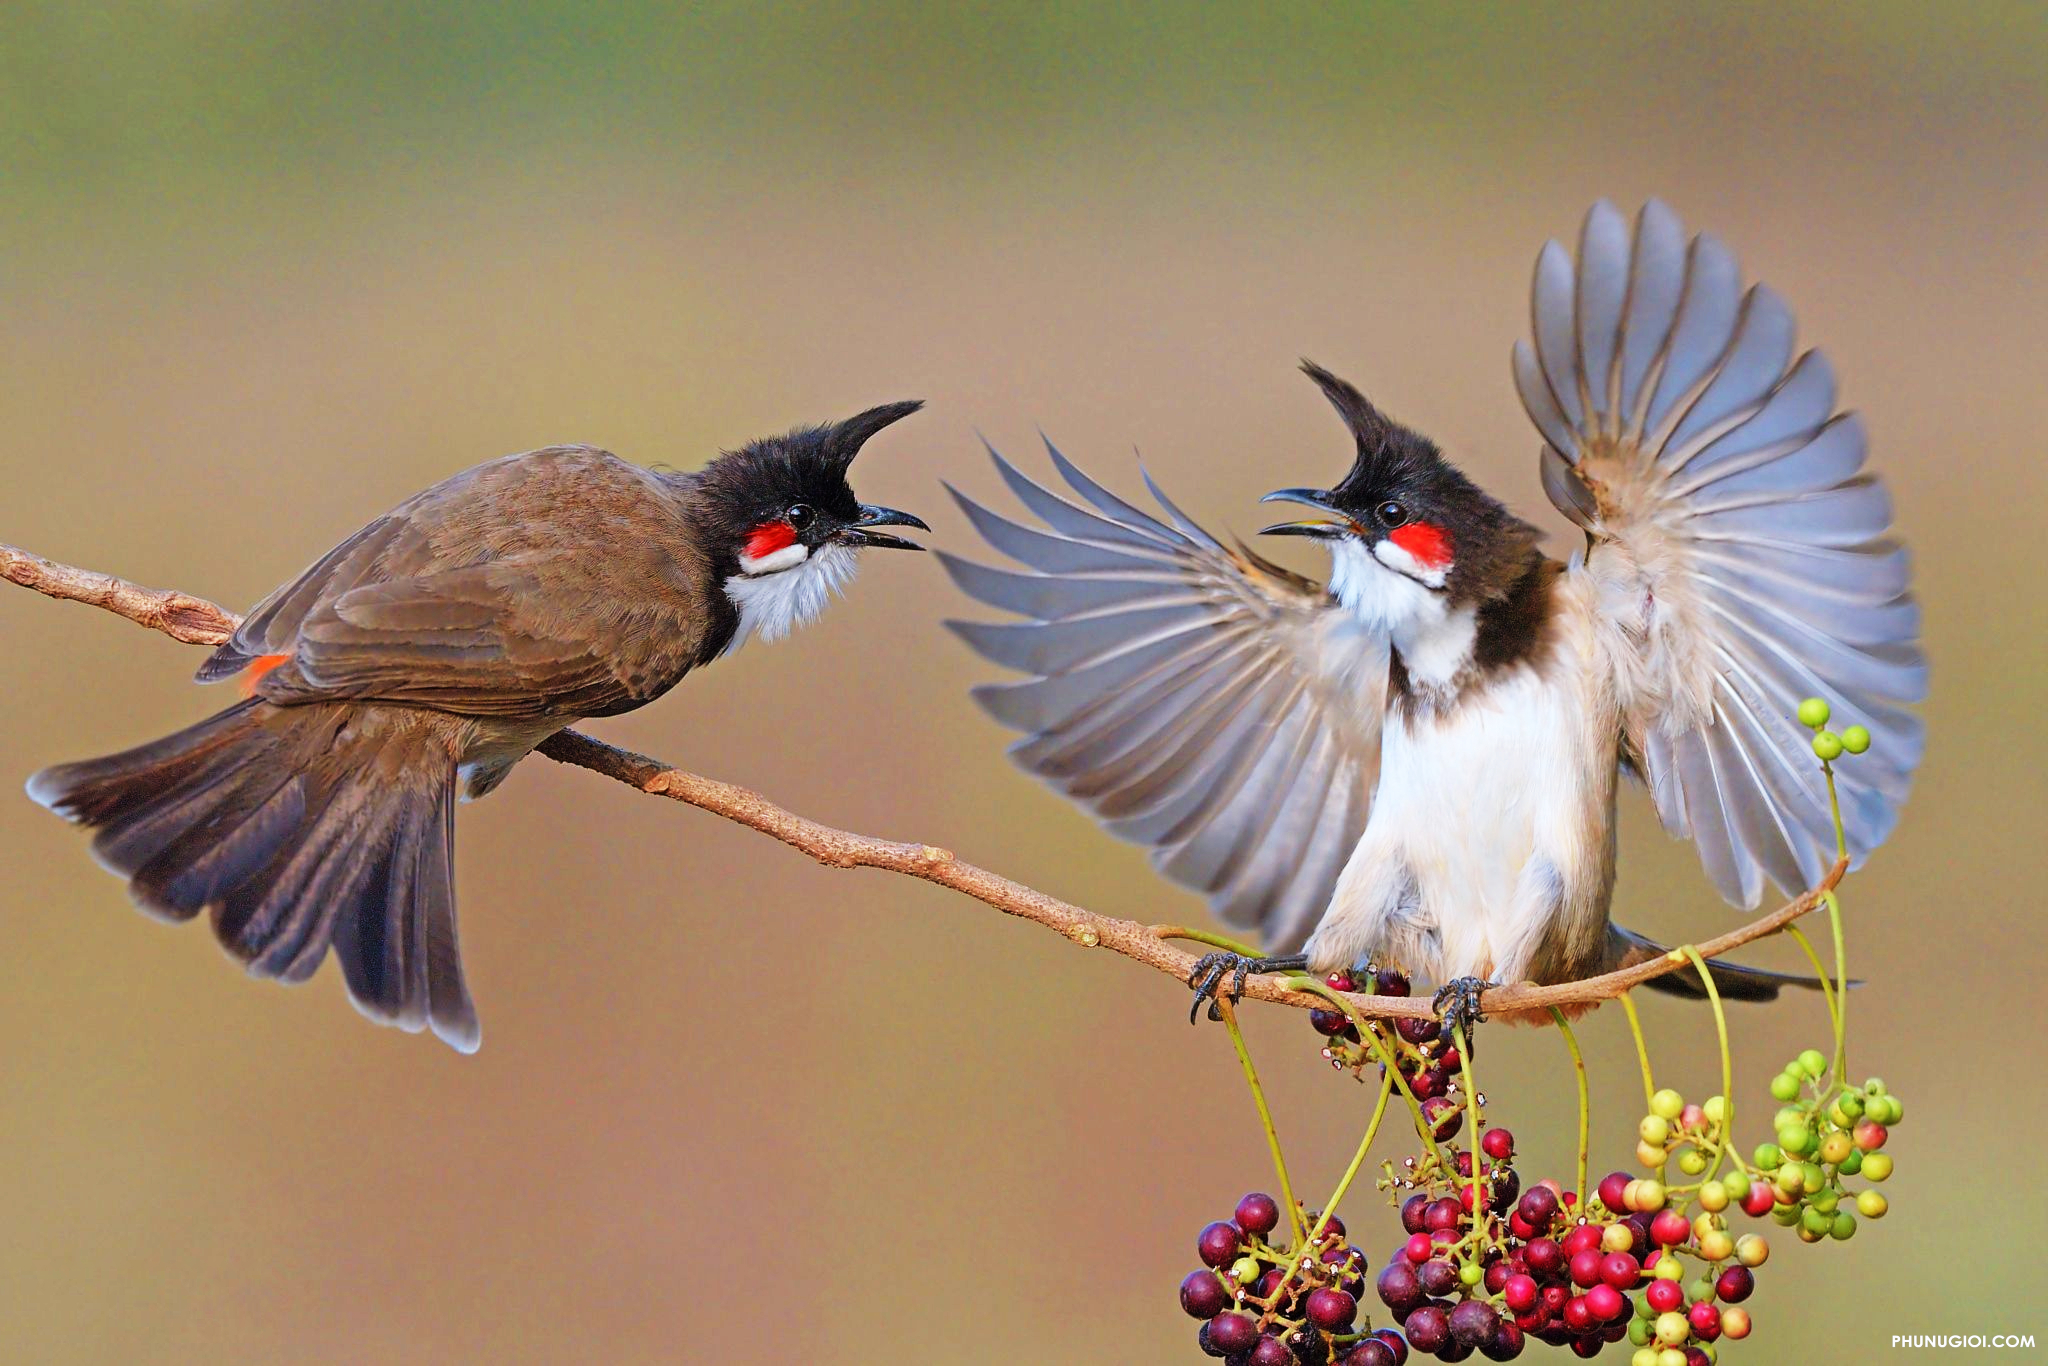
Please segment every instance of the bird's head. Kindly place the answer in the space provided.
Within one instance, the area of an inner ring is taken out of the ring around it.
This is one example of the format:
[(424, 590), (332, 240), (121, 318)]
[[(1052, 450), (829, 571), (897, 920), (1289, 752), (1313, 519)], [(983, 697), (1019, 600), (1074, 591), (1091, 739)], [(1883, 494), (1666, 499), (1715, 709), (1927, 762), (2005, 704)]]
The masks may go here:
[(920, 550), (925, 547), (882, 529), (895, 525), (930, 530), (925, 522), (910, 513), (860, 502), (848, 481), (848, 468), (867, 440), (888, 425), (921, 408), (920, 400), (875, 407), (837, 424), (800, 429), (722, 454), (697, 477), (695, 509), (716, 574), (742, 615), (734, 645), (756, 632), (771, 640), (814, 617), (854, 572), (858, 550), (869, 547)]
[(1326, 515), (1267, 526), (1261, 534), (1303, 536), (1327, 542), (1333, 557), (1332, 592), (1356, 611), (1394, 621), (1424, 611), (1435, 613), (1498, 598), (1526, 573), (1537, 554), (1537, 529), (1518, 519), (1448, 462), (1432, 441), (1384, 415), (1353, 386), (1311, 362), (1302, 369), (1314, 380), (1348, 426), (1356, 444), (1356, 460), (1345, 478), (1331, 489), (1293, 488), (1271, 492), (1261, 501), (1301, 503)]

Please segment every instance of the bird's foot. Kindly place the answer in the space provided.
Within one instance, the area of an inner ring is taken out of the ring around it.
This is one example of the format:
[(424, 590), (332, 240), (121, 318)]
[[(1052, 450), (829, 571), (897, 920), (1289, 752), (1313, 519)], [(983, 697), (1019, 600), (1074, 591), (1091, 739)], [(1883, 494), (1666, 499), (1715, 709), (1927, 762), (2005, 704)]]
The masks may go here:
[(1212, 952), (1198, 959), (1187, 979), (1196, 996), (1190, 1011), (1190, 1024), (1195, 1023), (1205, 1003), (1209, 1006), (1209, 1019), (1221, 1020), (1216, 999), (1225, 993), (1233, 1003), (1242, 998), (1247, 977), (1253, 973), (1305, 970), (1307, 964), (1306, 955), (1299, 954), (1270, 957), (1254, 957), (1231, 952)]
[(1474, 976), (1466, 976), (1446, 982), (1434, 993), (1432, 1003), (1445, 1038), (1455, 1038), (1461, 1035), (1466, 1055), (1470, 1057), (1475, 1048), (1474, 1027), (1486, 1019), (1480, 1010), (1480, 998), (1483, 992), (1501, 984)]

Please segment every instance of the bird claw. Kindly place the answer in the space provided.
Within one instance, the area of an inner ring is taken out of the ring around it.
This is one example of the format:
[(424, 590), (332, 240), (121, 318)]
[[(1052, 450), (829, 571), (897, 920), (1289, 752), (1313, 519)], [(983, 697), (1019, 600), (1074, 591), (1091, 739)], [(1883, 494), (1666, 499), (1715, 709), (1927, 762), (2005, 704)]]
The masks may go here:
[(1445, 982), (1435, 993), (1431, 1001), (1446, 1039), (1461, 1037), (1468, 1057), (1474, 1050), (1475, 1026), (1487, 1019), (1480, 1011), (1480, 998), (1483, 992), (1500, 984), (1471, 975)]
[[(1232, 952), (1208, 953), (1196, 961), (1187, 981), (1196, 995), (1189, 1015), (1190, 1025), (1196, 1022), (1206, 1003), (1210, 1020), (1221, 1020), (1218, 998), (1225, 994), (1233, 1004), (1243, 997), (1247, 977), (1254, 973), (1304, 970), (1307, 958), (1300, 954), (1271, 957), (1250, 957)], [(1228, 989), (1222, 989), (1223, 978), (1230, 977)]]

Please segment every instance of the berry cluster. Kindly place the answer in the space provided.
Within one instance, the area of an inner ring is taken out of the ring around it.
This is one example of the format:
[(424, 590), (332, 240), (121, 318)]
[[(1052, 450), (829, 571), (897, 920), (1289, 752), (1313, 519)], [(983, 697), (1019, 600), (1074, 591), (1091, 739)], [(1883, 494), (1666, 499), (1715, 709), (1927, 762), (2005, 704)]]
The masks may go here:
[(1888, 1211), (1887, 1198), (1872, 1188), (1849, 1192), (1842, 1178), (1853, 1176), (1880, 1183), (1890, 1176), (1894, 1162), (1880, 1150), (1889, 1139), (1889, 1129), (1903, 1117), (1903, 1106), (1878, 1078), (1868, 1079), (1860, 1089), (1830, 1085), (1825, 1058), (1811, 1048), (1792, 1060), (1770, 1084), (1771, 1095), (1784, 1103), (1775, 1120), (1777, 1142), (1758, 1145), (1752, 1159), (1760, 1178), (1743, 1206), (1752, 1214), (1770, 1213), (1781, 1226), (1794, 1227), (1803, 1242), (1850, 1238), (1857, 1231), (1857, 1216), (1876, 1220)]
[(1375, 1333), (1357, 1323), (1367, 1268), (1365, 1254), (1346, 1243), (1346, 1227), (1334, 1216), (1296, 1212), (1306, 1232), (1292, 1248), (1274, 1241), (1282, 1217), (1281, 1205), (1268, 1194), (1253, 1192), (1240, 1200), (1230, 1220), (1209, 1223), (1198, 1236), (1197, 1251), (1204, 1267), (1187, 1275), (1179, 1289), (1183, 1311), (1202, 1322), (1197, 1342), (1203, 1352), (1238, 1366), (1401, 1366), (1408, 1359), (1408, 1346), (1391, 1329)]
[[(1438, 1141), (1455, 1137), (1463, 1127), (1465, 1108), (1457, 1098), (1461, 1060), (1459, 1052), (1435, 1019), (1402, 1017), (1391, 1021), (1374, 1020), (1366, 1023), (1374, 1038), (1367, 1042), (1344, 1011), (1320, 1008), (1309, 1011), (1310, 1026), (1327, 1039), (1321, 1054), (1336, 1069), (1349, 1072), (1363, 1082), (1372, 1068), (1375, 1081), (1385, 1072), (1384, 1057), (1392, 1057), (1408, 1092), (1418, 1100), (1423, 1118)], [(1348, 972), (1332, 973), (1325, 981), (1335, 991), (1364, 990), (1380, 996), (1406, 997), (1412, 989), (1408, 978), (1396, 969), (1375, 969), (1369, 981), (1361, 984)]]

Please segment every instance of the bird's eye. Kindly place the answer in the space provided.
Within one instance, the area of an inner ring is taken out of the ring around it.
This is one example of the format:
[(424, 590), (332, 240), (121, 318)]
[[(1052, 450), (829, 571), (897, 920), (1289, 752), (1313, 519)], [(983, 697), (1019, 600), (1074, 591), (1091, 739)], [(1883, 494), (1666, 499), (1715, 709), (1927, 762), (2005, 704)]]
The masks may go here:
[(784, 514), (784, 518), (791, 527), (800, 532), (808, 528), (815, 519), (815, 511), (809, 504), (797, 503), (790, 506)]
[(1408, 512), (1404, 505), (1397, 501), (1389, 500), (1379, 505), (1375, 510), (1376, 518), (1388, 529), (1396, 528), (1406, 523), (1408, 519)]

